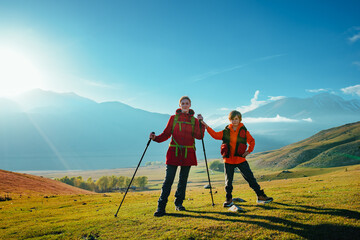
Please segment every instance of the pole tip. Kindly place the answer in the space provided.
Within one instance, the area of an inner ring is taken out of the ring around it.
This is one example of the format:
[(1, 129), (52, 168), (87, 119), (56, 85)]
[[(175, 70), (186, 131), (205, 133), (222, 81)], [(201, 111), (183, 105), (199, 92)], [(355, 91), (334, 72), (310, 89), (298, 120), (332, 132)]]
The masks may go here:
[(117, 214), (113, 215), (116, 217), (117, 217)]

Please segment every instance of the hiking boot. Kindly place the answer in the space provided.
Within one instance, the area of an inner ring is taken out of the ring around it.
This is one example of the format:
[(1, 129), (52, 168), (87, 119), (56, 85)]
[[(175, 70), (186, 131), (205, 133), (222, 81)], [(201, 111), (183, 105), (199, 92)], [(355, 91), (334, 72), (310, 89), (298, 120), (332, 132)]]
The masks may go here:
[(231, 199), (227, 199), (223, 204), (224, 207), (230, 207), (234, 205), (233, 200), (232, 202), (232, 197)]
[(176, 207), (175, 205), (175, 210), (178, 211), (184, 211), (187, 209), (185, 207), (181, 205), (177, 205)]
[(163, 210), (157, 209), (157, 210), (154, 214), (155, 217), (161, 217), (165, 215), (166, 214), (165, 210)]
[(273, 198), (271, 197), (267, 197), (267, 196), (262, 189), (261, 192), (258, 196), (257, 201), (257, 203), (266, 204), (264, 203), (269, 203), (273, 201)]

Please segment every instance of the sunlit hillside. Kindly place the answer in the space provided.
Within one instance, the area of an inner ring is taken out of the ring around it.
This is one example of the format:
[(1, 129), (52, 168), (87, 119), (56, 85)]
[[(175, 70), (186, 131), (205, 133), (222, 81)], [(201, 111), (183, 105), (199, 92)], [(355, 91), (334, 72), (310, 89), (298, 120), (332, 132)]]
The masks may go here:
[(284, 147), (276, 150), (254, 154), (249, 156), (248, 159), (255, 168), (288, 169), (296, 167), (331, 167), (358, 164), (360, 163), (360, 122), (355, 122), (357, 123), (348, 124), (338, 127), (322, 131), (311, 137), (304, 140)]

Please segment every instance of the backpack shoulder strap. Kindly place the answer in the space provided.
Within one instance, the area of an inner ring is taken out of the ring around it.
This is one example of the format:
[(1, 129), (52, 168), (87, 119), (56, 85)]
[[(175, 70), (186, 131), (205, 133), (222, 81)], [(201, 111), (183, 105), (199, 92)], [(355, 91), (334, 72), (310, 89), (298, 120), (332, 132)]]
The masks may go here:
[(175, 126), (176, 125), (178, 121), (179, 115), (176, 114), (174, 118), (173, 124), (172, 127), (171, 133), (173, 133)]
[(179, 122), (179, 127), (181, 132), (181, 123), (187, 124), (191, 124), (192, 126), (192, 136), (194, 136), (195, 126), (195, 117), (192, 116), (190, 120), (190, 122), (182, 122), (178, 121), (179, 115), (175, 115), (174, 119), (171, 133), (173, 133), (174, 129), (177, 123), (178, 124)]
[(191, 119), (192, 131), (192, 135), (194, 138), (195, 124), (195, 117), (192, 116)]

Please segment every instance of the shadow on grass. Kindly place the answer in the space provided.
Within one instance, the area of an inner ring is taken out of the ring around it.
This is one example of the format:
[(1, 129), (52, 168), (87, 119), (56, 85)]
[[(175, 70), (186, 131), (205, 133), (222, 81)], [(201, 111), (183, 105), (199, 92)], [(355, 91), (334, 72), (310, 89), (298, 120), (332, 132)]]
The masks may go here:
[(345, 209), (344, 209), (324, 208), (304, 205), (294, 205), (282, 203), (274, 203), (274, 204), (282, 206), (290, 207), (292, 208), (287, 208), (287, 210), (304, 213), (323, 214), (342, 217), (349, 218), (357, 220), (360, 220), (360, 213), (358, 212)]
[[(321, 224), (301, 223), (279, 217), (269, 216), (250, 215), (245, 213), (219, 212), (211, 212), (188, 210), (183, 213), (169, 213), (168, 216), (185, 218), (184, 217), (214, 220), (218, 221), (240, 223), (250, 224), (271, 230), (291, 233), (307, 239), (354, 239), (354, 237), (360, 235), (360, 227), (352, 226), (347, 226), (328, 223)], [(292, 208), (281, 209), (274, 206), (272, 207), (267, 205), (263, 206), (258, 206), (267, 209), (279, 209), (283, 211), (291, 211), (314, 215), (318, 214), (322, 215), (337, 216), (345, 218), (349, 218), (359, 220), (359, 212), (342, 209), (325, 208), (302, 205), (292, 205), (280, 203), (272, 203), (275, 205), (290, 207)], [(225, 218), (217, 217), (216, 215), (223, 215), (229, 218)], [(191, 215), (187, 213), (195, 213), (199, 215)]]

